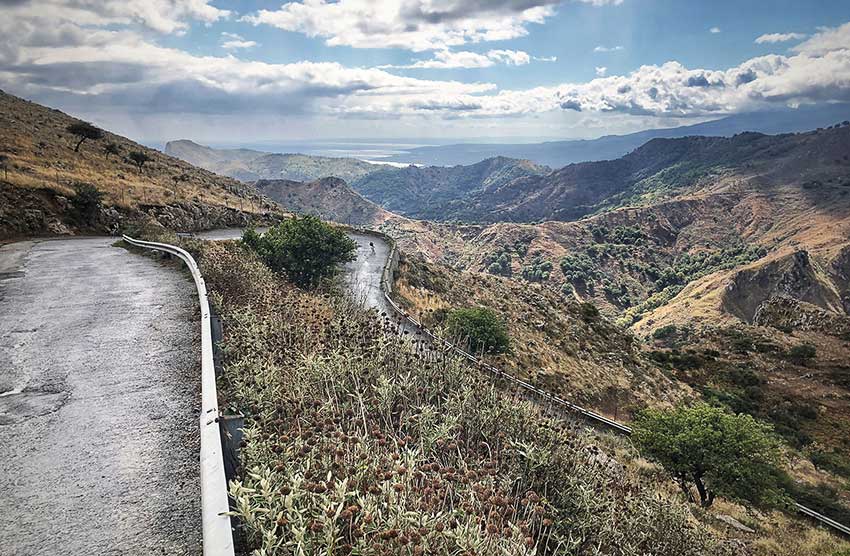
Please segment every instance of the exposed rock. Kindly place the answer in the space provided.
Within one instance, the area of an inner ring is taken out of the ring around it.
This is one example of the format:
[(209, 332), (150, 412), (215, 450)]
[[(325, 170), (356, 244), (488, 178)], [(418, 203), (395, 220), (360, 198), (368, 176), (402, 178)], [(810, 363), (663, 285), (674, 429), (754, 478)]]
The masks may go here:
[(731, 516), (724, 514), (717, 514), (716, 518), (731, 527), (739, 531), (747, 533), (755, 533), (755, 530), (743, 524)]

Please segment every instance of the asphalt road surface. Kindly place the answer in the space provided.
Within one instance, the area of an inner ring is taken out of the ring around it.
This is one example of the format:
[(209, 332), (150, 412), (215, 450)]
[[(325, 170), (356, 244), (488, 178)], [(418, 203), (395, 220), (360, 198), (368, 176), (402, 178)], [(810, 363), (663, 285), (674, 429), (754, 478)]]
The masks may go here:
[(26, 555), (201, 554), (200, 491), (198, 474), (199, 332), (196, 297), (189, 276), (159, 261), (112, 246), (113, 238), (90, 238), (17, 243), (0, 247), (0, 555)]
[[(394, 315), (393, 311), (383, 294), (381, 287), (382, 272), (390, 251), (390, 246), (379, 237), (355, 232), (351, 232), (347, 235), (357, 243), (356, 260), (348, 263), (342, 267), (341, 277), (355, 300), (363, 303), (367, 307), (375, 308), (379, 313), (384, 312), (388, 315)], [(199, 233), (196, 237), (209, 240), (222, 240), (239, 239), (242, 234), (242, 229), (223, 229)], [(258, 232), (264, 232), (266, 228), (259, 228)]]

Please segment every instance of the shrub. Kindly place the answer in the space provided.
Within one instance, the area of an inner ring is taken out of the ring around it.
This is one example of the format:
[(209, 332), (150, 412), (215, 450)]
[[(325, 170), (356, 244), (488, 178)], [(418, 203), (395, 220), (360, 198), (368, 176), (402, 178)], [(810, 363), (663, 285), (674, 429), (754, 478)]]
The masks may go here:
[(449, 336), (465, 343), (469, 351), (495, 354), (507, 352), (510, 348), (510, 341), (505, 325), (492, 310), (480, 307), (458, 309), (451, 311), (447, 318), (447, 327)]
[(102, 204), (102, 200), (105, 194), (91, 184), (85, 183), (79, 183), (74, 186), (75, 194), (72, 200), (73, 206), (80, 220), (89, 224), (95, 222)]
[(810, 344), (801, 344), (792, 347), (788, 352), (788, 358), (796, 363), (803, 365), (816, 357), (816, 348)]
[(669, 324), (655, 329), (652, 333), (652, 339), (665, 339), (675, 337), (677, 332), (677, 328), (675, 324)]
[(749, 416), (730, 414), (722, 408), (701, 404), (690, 408), (682, 407), (670, 410), (647, 410), (639, 415), (633, 428), (633, 438), (643, 454), (661, 464), (674, 478), (691, 500), (690, 483), (696, 486), (702, 507), (710, 506), (717, 495), (762, 505), (772, 505), (784, 500), (784, 493), (780, 485), (781, 474), (778, 467), (780, 455), (778, 440), (774, 437), (772, 427)]
[(581, 254), (568, 255), (562, 258), (560, 262), (560, 267), (566, 279), (572, 282), (581, 282), (586, 284), (599, 276), (599, 273), (593, 260), (587, 254), (579, 253)]
[(523, 278), (528, 281), (537, 282), (545, 281), (549, 279), (553, 266), (551, 262), (538, 256), (533, 259), (529, 264), (523, 266), (521, 273)]
[(286, 219), (261, 236), (252, 229), (247, 229), (243, 236), (243, 243), (254, 250), (273, 271), (285, 276), (292, 282), (302, 288), (315, 288), (324, 280), (334, 275), (339, 264), (355, 260), (356, 256), (356, 243), (347, 236), (343, 231), (324, 222), (315, 216), (308, 215)]

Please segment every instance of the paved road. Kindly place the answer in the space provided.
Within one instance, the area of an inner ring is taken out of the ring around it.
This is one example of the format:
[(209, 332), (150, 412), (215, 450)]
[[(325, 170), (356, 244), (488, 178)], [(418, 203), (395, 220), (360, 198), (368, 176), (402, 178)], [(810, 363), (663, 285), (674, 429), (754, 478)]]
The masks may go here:
[(201, 539), (197, 417), (199, 401), (198, 324), (194, 287), (185, 275), (152, 259), (112, 246), (113, 239), (96, 238), (15, 243), (0, 248), (0, 555), (201, 554)]
[[(346, 264), (342, 270), (342, 278), (355, 299), (362, 302), (368, 307), (373, 307), (380, 312), (384, 312), (388, 315), (395, 315), (385, 298), (380, 287), (383, 269), (389, 255), (390, 247), (386, 242), (375, 236), (353, 232), (348, 234), (357, 244), (357, 256), (356, 260)], [(210, 240), (220, 240), (237, 239), (241, 237), (242, 229), (223, 229), (199, 233), (197, 237)], [(258, 232), (264, 232), (266, 228), (258, 228)]]

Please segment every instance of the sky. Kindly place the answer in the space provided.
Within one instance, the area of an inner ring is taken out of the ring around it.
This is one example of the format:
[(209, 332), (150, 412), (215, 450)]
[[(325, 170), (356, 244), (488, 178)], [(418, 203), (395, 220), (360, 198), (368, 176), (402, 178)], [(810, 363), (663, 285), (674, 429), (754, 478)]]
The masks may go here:
[(742, 112), (766, 111), (810, 104), (850, 101), (850, 0), (306, 0), (289, 2), (201, 0), (0, 0), (0, 89), (66, 111), (115, 132), (149, 143), (181, 138), (219, 144), (341, 139), (401, 139), (428, 142), (463, 140), (526, 140), (587, 138), (696, 123)]

